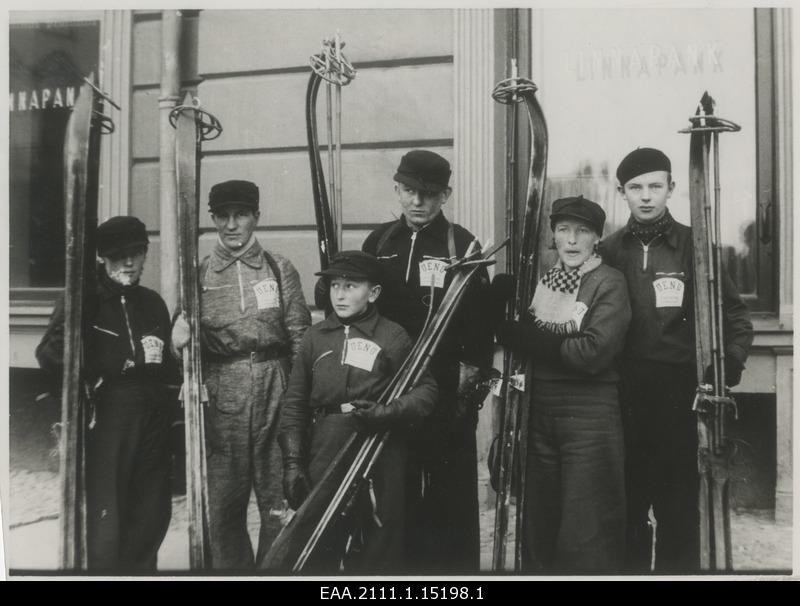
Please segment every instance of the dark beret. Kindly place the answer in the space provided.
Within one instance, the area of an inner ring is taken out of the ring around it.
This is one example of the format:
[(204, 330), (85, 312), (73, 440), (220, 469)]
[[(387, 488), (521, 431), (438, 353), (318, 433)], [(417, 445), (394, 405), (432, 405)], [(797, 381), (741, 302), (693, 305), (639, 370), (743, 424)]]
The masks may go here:
[(259, 189), (253, 182), (241, 180), (230, 180), (215, 184), (211, 189), (209, 195), (209, 208), (212, 213), (218, 207), (227, 203), (238, 203), (258, 211), (259, 205)]
[(137, 218), (130, 216), (114, 216), (98, 226), (96, 234), (96, 242), (97, 254), (102, 257), (109, 257), (125, 249), (137, 246), (148, 246), (149, 241), (145, 225)]
[(551, 229), (554, 229), (558, 219), (563, 218), (569, 218), (578, 219), (588, 224), (595, 230), (598, 235), (602, 236), (606, 215), (603, 209), (596, 203), (585, 198), (581, 195), (577, 197), (571, 197), (559, 199), (553, 202), (550, 218)]
[(640, 175), (655, 171), (663, 170), (671, 173), (671, 163), (668, 157), (664, 153), (659, 150), (651, 148), (638, 148), (627, 155), (620, 163), (616, 172), (616, 176), (619, 182), (620, 186), (624, 186), (629, 180)]

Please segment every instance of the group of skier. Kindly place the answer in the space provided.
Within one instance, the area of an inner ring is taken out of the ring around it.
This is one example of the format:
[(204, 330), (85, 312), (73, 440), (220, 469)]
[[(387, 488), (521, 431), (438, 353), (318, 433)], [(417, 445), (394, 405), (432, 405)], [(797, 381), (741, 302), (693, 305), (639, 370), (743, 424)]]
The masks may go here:
[[(480, 569), (477, 434), (478, 411), (487, 395), (494, 342), (533, 359), (524, 498), (523, 571), (534, 573), (611, 573), (648, 571), (651, 563), (651, 515), (657, 520), (656, 571), (689, 573), (699, 571), (697, 433), (692, 404), (697, 389), (692, 230), (674, 220), (666, 207), (675, 187), (669, 158), (657, 149), (640, 148), (625, 156), (617, 170), (618, 190), (632, 212), (626, 225), (604, 239), (605, 211), (582, 195), (553, 201), (549, 224), (558, 262), (542, 275), (518, 319), (502, 321), (496, 312), (509, 296), (509, 275), (493, 280), (481, 267), (423, 377), (403, 395), (387, 403), (378, 402), (454, 277), (448, 267), (476, 244), (470, 231), (447, 220), (441, 210), (451, 197), (449, 162), (433, 151), (413, 150), (403, 156), (393, 180), (402, 215), (371, 232), (360, 251), (340, 251), (319, 275), (314, 302), (328, 317), (313, 326), (297, 270), (288, 259), (263, 247), (256, 235), (262, 201), (256, 184), (230, 180), (211, 187), (208, 205), (219, 238), (199, 268), (201, 357), (207, 393), (206, 439), (209, 540), (212, 568), (245, 573), (259, 567), (282, 526), (286, 506), (299, 509), (349, 435), (356, 431), (392, 430), (363, 496), (356, 542), (328, 571), (470, 575)], [(179, 379), (177, 359), (191, 337), (187, 319), (177, 313), (171, 321), (160, 295), (138, 284), (149, 244), (145, 227), (134, 217), (114, 217), (97, 230), (98, 289), (90, 304), (92, 323), (86, 342), (84, 366), (95, 413), (86, 440), (88, 566), (96, 570), (153, 571), (169, 518), (169, 458), (165, 412)], [(729, 276), (723, 274), (728, 386), (738, 384), (752, 339), (752, 324)], [(42, 368), (57, 376), (62, 363), (63, 305), (58, 305), (37, 353)], [(258, 545), (254, 554), (246, 519), (252, 491), (261, 517)]]

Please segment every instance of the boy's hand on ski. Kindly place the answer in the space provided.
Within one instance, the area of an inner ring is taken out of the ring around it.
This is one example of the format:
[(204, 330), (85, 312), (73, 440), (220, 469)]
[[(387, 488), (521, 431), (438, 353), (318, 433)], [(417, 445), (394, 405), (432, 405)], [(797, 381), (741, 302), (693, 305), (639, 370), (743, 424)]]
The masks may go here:
[(177, 350), (182, 350), (189, 343), (190, 337), (190, 327), (182, 312), (176, 319), (172, 329), (171, 338), (173, 347)]

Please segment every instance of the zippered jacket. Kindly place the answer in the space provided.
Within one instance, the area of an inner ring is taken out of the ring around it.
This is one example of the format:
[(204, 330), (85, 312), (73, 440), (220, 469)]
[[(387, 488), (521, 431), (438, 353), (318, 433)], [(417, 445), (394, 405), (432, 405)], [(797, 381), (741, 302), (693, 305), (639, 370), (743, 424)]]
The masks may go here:
[[(625, 226), (604, 240), (601, 245), (601, 254), (605, 263), (621, 271), (626, 277), (633, 314), (623, 357), (633, 360), (647, 360), (678, 364), (694, 364), (696, 355), (694, 299), (694, 268), (692, 234), (690, 227), (675, 222), (666, 232), (645, 245)], [(735, 357), (744, 365), (753, 337), (753, 329), (746, 306), (742, 301), (729, 274), (723, 266), (722, 278), (726, 355)]]
[(275, 253), (269, 253), (278, 269), (280, 276), (275, 275), (259, 242), (255, 240), (249, 248), (240, 255), (234, 255), (218, 241), (209, 256), (203, 259), (199, 270), (201, 290), (201, 338), (203, 352), (225, 357), (233, 357), (258, 351), (283, 350), (288, 359), (297, 353), (302, 336), (310, 324), (310, 313), (306, 304), (298, 272), (289, 260)]
[[(101, 378), (106, 382), (134, 379), (146, 379), (165, 384), (175, 384), (179, 381), (177, 363), (169, 353), (171, 322), (165, 303), (158, 293), (145, 287), (138, 285), (124, 287), (112, 281), (102, 266), (98, 268), (98, 285), (95, 297), (86, 302), (91, 320), (91, 327), (88, 334), (84, 335), (86, 358), (86, 379), (94, 384)], [(53, 382), (60, 381), (63, 365), (64, 327), (64, 296), (57, 301), (46, 332), (36, 350), (36, 357), (41, 367)], [(146, 364), (142, 339), (149, 336), (156, 337), (163, 342), (162, 364)]]

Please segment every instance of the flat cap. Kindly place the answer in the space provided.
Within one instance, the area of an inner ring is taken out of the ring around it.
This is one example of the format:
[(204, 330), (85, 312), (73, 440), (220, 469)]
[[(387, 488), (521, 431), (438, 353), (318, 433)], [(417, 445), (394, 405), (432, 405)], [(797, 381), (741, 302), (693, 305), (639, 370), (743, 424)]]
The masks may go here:
[(394, 177), (396, 181), (418, 190), (436, 192), (440, 192), (448, 188), (451, 171), (449, 162), (439, 154), (426, 150), (412, 150), (403, 156)]
[(368, 280), (375, 284), (381, 283), (381, 279), (382, 271), (380, 262), (371, 254), (357, 250), (350, 250), (348, 251), (342, 251), (335, 254), (328, 268), (316, 273), (317, 276), (336, 277), (350, 278), (360, 280)]
[(606, 215), (604, 211), (598, 204), (580, 195), (576, 197), (570, 197), (559, 199), (553, 202), (550, 218), (551, 229), (554, 229), (557, 221), (562, 218), (570, 218), (580, 220), (588, 224), (595, 230), (598, 235), (602, 236)]
[(254, 210), (258, 210), (259, 206), (259, 189), (253, 182), (242, 180), (231, 180), (215, 184), (211, 189), (209, 195), (209, 210), (212, 212), (217, 208), (225, 204), (236, 203), (241, 204)]

